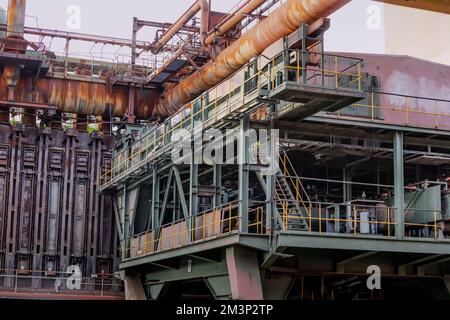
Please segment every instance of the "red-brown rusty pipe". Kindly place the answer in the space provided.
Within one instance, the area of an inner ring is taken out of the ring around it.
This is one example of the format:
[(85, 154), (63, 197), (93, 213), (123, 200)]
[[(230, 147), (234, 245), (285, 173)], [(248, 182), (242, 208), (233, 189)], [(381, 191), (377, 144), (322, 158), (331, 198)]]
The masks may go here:
[(9, 0), (8, 8), (7, 23), (7, 37), (16, 38), (23, 38), (24, 34), (25, 19), (26, 9), (26, 0)]
[(242, 20), (246, 18), (246, 16), (254, 11), (268, 0), (250, 0), (242, 6), (236, 10), (232, 12), (228, 18), (222, 22), (217, 26), (215, 28), (214, 32), (207, 37), (205, 41), (205, 45), (209, 45), (213, 44), (216, 38), (222, 36), (230, 30), (239, 24)]
[[(209, 0), (196, 0), (194, 4), (182, 15), (180, 19), (171, 26), (152, 46), (152, 52), (156, 54), (160, 52), (163, 47), (167, 44), (174, 35), (178, 32), (193, 18), (194, 18), (199, 11), (202, 10), (202, 22), (201, 24), (204, 29), (208, 27), (207, 21), (209, 20)], [(209, 31), (207, 30), (201, 30), (201, 33), (206, 33)]]
[(288, 0), (288, 1), (219, 54), (215, 61), (210, 61), (203, 66), (202, 70), (196, 72), (184, 80), (177, 86), (166, 91), (157, 109), (157, 113), (161, 118), (165, 118), (171, 114), (176, 113), (179, 109), (205, 91), (224, 80), (245, 65), (252, 58), (261, 54), (265, 49), (278, 40), (289, 35), (300, 27), (302, 23), (312, 24), (320, 18), (327, 16), (352, 0)]
[(209, 0), (199, 0), (199, 2), (201, 10), (201, 19), (200, 24), (201, 22), (200, 31), (200, 35), (201, 43), (204, 44), (209, 31), (210, 10), (210, 4)]

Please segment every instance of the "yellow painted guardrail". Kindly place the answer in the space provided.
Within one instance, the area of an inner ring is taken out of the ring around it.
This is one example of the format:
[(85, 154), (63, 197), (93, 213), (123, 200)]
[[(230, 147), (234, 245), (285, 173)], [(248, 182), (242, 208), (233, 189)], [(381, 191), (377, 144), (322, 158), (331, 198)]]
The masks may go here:
[[(297, 58), (296, 66), (275, 65), (275, 61), (280, 58), (280, 54), (267, 63), (264, 68), (258, 68), (262, 58), (250, 63), (240, 71), (225, 81), (195, 100), (163, 123), (149, 131), (137, 142), (115, 155), (111, 167), (105, 168), (105, 172), (100, 178), (99, 184), (103, 187), (116, 179), (120, 179), (146, 163), (154, 160), (162, 153), (161, 149), (168, 146), (172, 147), (176, 142), (174, 138), (180, 129), (186, 130), (191, 134), (203, 130), (222, 119), (227, 115), (255, 100), (262, 92), (272, 90), (289, 79), (289, 72), (295, 72), (295, 80), (300, 86), (304, 72), (313, 72), (313, 76), (309, 78), (307, 84), (318, 75), (317, 72), (324, 76), (329, 75), (336, 78), (335, 85), (326, 87), (330, 89), (339, 89), (346, 90), (353, 82), (358, 81), (358, 89), (351, 90), (361, 90), (361, 66), (362, 60), (330, 55), (323, 55), (334, 59), (336, 65), (334, 70), (326, 70), (322, 68), (308, 67), (304, 68), (300, 66), (301, 51), (295, 50)], [(339, 70), (339, 59), (344, 59), (355, 62), (350, 67), (356, 69), (354, 73), (348, 72), (349, 66), (343, 71)], [(243, 81), (233, 84), (237, 79), (246, 78), (246, 72), (257, 63), (257, 70), (254, 75)], [(343, 83), (339, 80), (344, 76), (351, 76), (352, 80)], [(210, 96), (215, 98), (211, 101), (206, 101)], [(221, 93), (226, 87), (226, 94)]]

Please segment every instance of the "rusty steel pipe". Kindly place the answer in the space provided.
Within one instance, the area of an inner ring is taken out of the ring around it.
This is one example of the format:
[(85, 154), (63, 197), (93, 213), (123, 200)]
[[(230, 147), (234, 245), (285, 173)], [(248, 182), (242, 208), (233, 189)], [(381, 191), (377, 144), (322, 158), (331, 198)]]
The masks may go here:
[[(159, 53), (164, 46), (169, 42), (171, 38), (185, 26), (191, 19), (195, 17), (198, 12), (202, 10), (202, 20), (201, 24), (203, 28), (207, 27), (207, 20), (209, 20), (209, 0), (196, 0), (194, 4), (182, 15), (180, 19), (171, 26), (152, 46), (152, 53)], [(201, 30), (201, 33), (209, 31)], [(208, 16), (206, 20), (205, 18), (206, 14)], [(204, 13), (207, 11), (207, 14)]]
[(200, 35), (201, 43), (204, 45), (206, 37), (207, 37), (209, 30), (210, 10), (210, 4), (209, 0), (199, 0), (199, 2), (201, 10)]
[(235, 10), (222, 22), (217, 26), (215, 28), (214, 32), (207, 37), (205, 41), (205, 45), (209, 45), (213, 44), (216, 38), (222, 36), (230, 30), (239, 24), (242, 20), (246, 18), (246, 16), (254, 11), (268, 0), (250, 0), (245, 3), (239, 8)]
[(25, 21), (26, 7), (26, 0), (9, 0), (8, 6), (7, 19), (7, 37), (16, 38), (23, 38), (24, 36)]
[(239, 39), (219, 54), (215, 61), (210, 61), (203, 66), (202, 70), (196, 72), (184, 80), (174, 88), (166, 90), (163, 98), (157, 108), (157, 113), (161, 118), (165, 118), (175, 113), (187, 103), (191, 101), (205, 91), (221, 82), (244, 66), (252, 58), (261, 54), (265, 49), (278, 40), (289, 35), (300, 27), (302, 23), (312, 24), (319, 19), (327, 16), (352, 0), (289, 0), (272, 13), (264, 20), (256, 25)]

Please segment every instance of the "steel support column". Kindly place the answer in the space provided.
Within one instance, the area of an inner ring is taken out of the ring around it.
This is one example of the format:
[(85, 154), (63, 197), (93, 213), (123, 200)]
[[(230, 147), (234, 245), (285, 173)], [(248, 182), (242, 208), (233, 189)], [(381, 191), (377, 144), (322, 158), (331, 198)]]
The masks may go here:
[(241, 119), (240, 124), (238, 144), (238, 154), (239, 176), (239, 222), (240, 232), (247, 233), (248, 231), (248, 222), (249, 200), (249, 147), (249, 117), (246, 115)]
[(126, 300), (139, 301), (147, 300), (146, 293), (145, 295), (144, 287), (139, 275), (127, 275), (125, 278), (125, 290)]
[(189, 199), (189, 216), (196, 216), (198, 213), (198, 164), (195, 164), (195, 158), (193, 155), (191, 159), (190, 170), (190, 177), (189, 186), (190, 190)]
[(160, 227), (159, 223), (160, 209), (160, 179), (158, 171), (158, 168), (155, 166), (153, 169), (152, 193), (151, 214), (151, 219), (147, 228), (148, 229), (152, 229), (154, 230)]
[(253, 250), (241, 247), (231, 247), (226, 249), (226, 258), (230, 282), (232, 297), (233, 300), (263, 300), (263, 293), (260, 273), (257, 256), (257, 252)]
[(217, 164), (215, 165), (214, 166), (214, 170), (213, 175), (214, 175), (213, 179), (214, 189), (214, 196), (213, 203), (215, 207), (220, 207), (222, 204), (221, 185), (222, 187), (222, 165)]
[[(277, 144), (280, 142), (273, 138), (275, 137), (271, 133), (275, 128), (274, 121), (272, 116), (276, 110), (276, 105), (272, 104), (270, 109), (271, 111), (271, 119), (269, 127), (269, 145), (267, 149), (267, 158), (270, 168), (267, 173), (266, 184), (265, 189), (266, 187), (266, 232), (270, 233), (275, 226), (273, 225), (276, 219), (274, 219), (276, 212), (276, 183), (275, 179), (277, 172), (279, 169), (279, 148)], [(271, 170), (275, 170), (272, 173)]]
[(404, 239), (404, 210), (405, 206), (404, 201), (404, 163), (403, 140), (403, 132), (396, 132), (394, 135), (393, 147), (394, 149), (394, 168), (395, 204), (396, 210), (395, 221), (396, 223), (395, 228), (395, 232), (398, 239)]

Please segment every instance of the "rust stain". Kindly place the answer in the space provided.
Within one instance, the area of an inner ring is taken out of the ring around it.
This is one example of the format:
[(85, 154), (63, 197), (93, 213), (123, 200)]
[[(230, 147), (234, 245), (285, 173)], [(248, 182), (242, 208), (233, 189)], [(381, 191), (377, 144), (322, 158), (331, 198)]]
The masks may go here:
[[(15, 88), (15, 101), (32, 102), (54, 105), (62, 112), (84, 115), (109, 116), (110, 115), (120, 117), (125, 116), (128, 109), (129, 93), (129, 88), (124, 86), (116, 86), (112, 88), (107, 84), (65, 79), (41, 78), (34, 83), (30, 77), (21, 76)], [(160, 92), (156, 90), (146, 89), (138, 89), (135, 94), (135, 115), (141, 119), (147, 119), (153, 116), (154, 107), (158, 103)], [(0, 96), (3, 100), (8, 98), (8, 82), (9, 76), (4, 72), (0, 80)], [(6, 67), (5, 72), (9, 72)]]

